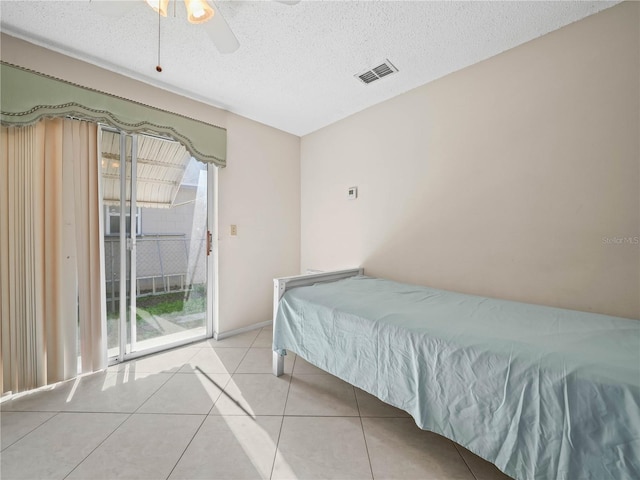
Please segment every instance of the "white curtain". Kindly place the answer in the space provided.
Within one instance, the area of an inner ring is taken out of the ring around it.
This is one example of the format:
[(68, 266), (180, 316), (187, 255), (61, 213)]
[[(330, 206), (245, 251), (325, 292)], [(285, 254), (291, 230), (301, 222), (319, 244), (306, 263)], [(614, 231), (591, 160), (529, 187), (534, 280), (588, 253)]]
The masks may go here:
[(22, 391), (73, 377), (78, 374), (78, 354), (81, 354), (81, 370), (88, 373), (106, 366), (106, 345), (103, 310), (101, 246), (97, 133), (97, 125), (80, 120), (46, 119), (27, 127), (2, 127), (0, 149), (0, 328), (0, 383), (2, 393)]

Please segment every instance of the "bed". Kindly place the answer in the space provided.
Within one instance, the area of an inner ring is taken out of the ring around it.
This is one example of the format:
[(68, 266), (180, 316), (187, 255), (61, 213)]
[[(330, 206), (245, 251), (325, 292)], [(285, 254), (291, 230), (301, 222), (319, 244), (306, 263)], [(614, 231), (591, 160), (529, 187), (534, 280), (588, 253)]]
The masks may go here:
[(322, 369), (411, 414), (419, 428), (436, 432), (466, 447), (516, 479), (640, 479), (640, 321), (616, 317), (474, 296), (364, 276), (361, 268), (274, 280), (274, 375), (282, 375), (283, 357), (288, 349)]

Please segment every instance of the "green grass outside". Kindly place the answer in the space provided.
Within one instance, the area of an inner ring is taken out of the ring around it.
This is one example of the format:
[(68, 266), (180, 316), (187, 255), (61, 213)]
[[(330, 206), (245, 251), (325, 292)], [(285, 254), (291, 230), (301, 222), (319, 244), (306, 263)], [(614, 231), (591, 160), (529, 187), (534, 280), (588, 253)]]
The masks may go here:
[[(136, 302), (137, 311), (136, 320), (137, 340), (139, 341), (164, 335), (164, 331), (160, 329), (157, 323), (148, 319), (161, 318), (163, 322), (170, 322), (185, 330), (198, 327), (203, 325), (206, 308), (206, 293), (204, 285), (196, 285), (189, 291), (174, 292), (163, 294), (137, 297)], [(108, 349), (117, 346), (118, 340), (118, 325), (119, 313), (116, 301), (116, 312), (109, 311), (107, 315)], [(187, 319), (182, 317), (202, 313), (202, 317)]]

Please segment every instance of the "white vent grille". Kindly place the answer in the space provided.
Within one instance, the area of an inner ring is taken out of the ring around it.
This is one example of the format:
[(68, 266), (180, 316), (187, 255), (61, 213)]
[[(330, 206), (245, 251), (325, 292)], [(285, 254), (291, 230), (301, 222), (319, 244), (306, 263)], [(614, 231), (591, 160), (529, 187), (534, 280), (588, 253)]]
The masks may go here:
[(389, 60), (385, 59), (382, 63), (375, 67), (355, 75), (362, 83), (368, 84), (387, 76), (398, 71), (397, 69)]

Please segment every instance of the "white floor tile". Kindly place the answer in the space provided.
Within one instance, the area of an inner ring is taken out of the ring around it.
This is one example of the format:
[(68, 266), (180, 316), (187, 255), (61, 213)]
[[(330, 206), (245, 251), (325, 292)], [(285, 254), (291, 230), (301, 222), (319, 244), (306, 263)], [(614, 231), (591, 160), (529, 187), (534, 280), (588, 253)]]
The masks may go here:
[(0, 448), (2, 451), (41, 425), (56, 414), (53, 412), (0, 412)]
[(372, 479), (360, 418), (332, 417), (284, 417), (272, 479), (277, 480), (302, 479), (307, 480), (320, 479), (324, 480), (335, 479), (345, 480), (350, 479)]
[[(272, 368), (273, 352), (271, 348), (259, 348), (253, 347), (248, 350), (246, 355), (238, 367), (235, 373), (272, 373)], [(285, 358), (284, 367), (284, 372), (290, 374), (292, 373), (295, 356), (289, 353)]]
[(406, 411), (401, 410), (386, 403), (374, 396), (358, 388), (355, 388), (356, 397), (360, 414), (363, 417), (411, 417)]
[(210, 373), (233, 374), (244, 357), (247, 352), (248, 348), (238, 348), (232, 347), (230, 348), (219, 348), (199, 349), (189, 362), (182, 367), (181, 372), (195, 372), (198, 368), (206, 373)]
[(231, 377), (227, 374), (204, 374), (198, 372), (194, 373), (177, 373), (172, 377), (138, 409), (136, 413), (200, 414), (208, 414)]
[(227, 385), (224, 392), (219, 398), (210, 415), (248, 415), (252, 416), (269, 415), (283, 415), (291, 376), (285, 375), (277, 377), (270, 374), (235, 374)]
[[(329, 373), (313, 365), (305, 360), (299, 356), (296, 356), (296, 359), (293, 372), (294, 375), (302, 375), (319, 374), (323, 374), (328, 375)], [(295, 355), (292, 353), (288, 352), (288, 355)]]
[(50, 386), (14, 395), (11, 400), (5, 400), (0, 406), (0, 411), (35, 411), (58, 412), (62, 409), (73, 387), (75, 380), (70, 380)]
[(83, 480), (90, 479), (94, 480), (103, 479), (107, 480), (124, 479), (162, 479), (167, 478), (205, 417), (200, 415), (170, 415), (134, 414), (115, 432), (78, 466), (67, 478)]
[(172, 473), (170, 479), (196, 480), (269, 479), (272, 468), (282, 421), (282, 417), (275, 416), (263, 417), (234, 416), (218, 417), (210, 416), (205, 421)]
[(273, 338), (273, 330), (271, 326), (262, 328), (252, 345), (252, 347), (263, 348), (272, 348)]
[(451, 441), (433, 433), (419, 429), (411, 418), (362, 418), (369, 456), (375, 479), (410, 479), (433, 480), (473, 480), (474, 477)]
[(80, 462), (86, 457), (126, 419), (128, 415), (120, 414), (90, 413), (60, 413), (39, 427), (5, 450), (0, 457), (0, 468), (3, 480), (16, 479), (63, 479)]
[(174, 374), (168, 373), (162, 373), (138, 375), (134, 372), (124, 371), (101, 372), (77, 378), (77, 383), (70, 391), (66, 401), (61, 410), (66, 411), (95, 412), (110, 412), (133, 413), (165, 383)]
[(184, 347), (142, 357), (117, 365), (118, 370), (122, 370), (126, 368), (133, 371), (139, 372), (158, 373), (162, 372), (169, 373), (175, 372), (184, 366), (197, 352), (194, 348)]
[(478, 456), (461, 446), (456, 444), (455, 446), (475, 476), (476, 480), (509, 480), (512, 478), (502, 472), (494, 465)]
[(286, 407), (285, 415), (330, 416), (358, 416), (358, 409), (355, 396), (354, 387), (338, 378), (330, 375), (299, 375), (293, 377)]

